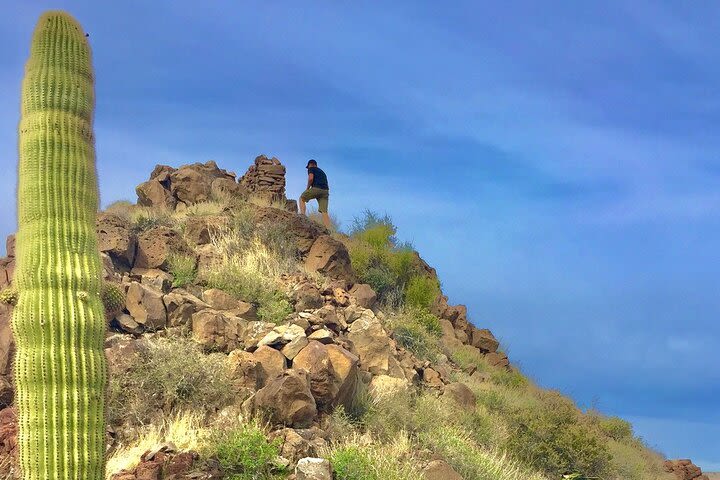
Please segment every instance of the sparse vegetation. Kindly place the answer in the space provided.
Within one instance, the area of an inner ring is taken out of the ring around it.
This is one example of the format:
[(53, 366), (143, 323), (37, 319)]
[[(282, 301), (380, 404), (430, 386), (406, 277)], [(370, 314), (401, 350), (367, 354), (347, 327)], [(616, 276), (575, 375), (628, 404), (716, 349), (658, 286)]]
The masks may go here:
[(406, 287), (405, 294), (405, 301), (406, 305), (418, 309), (429, 310), (432, 304), (440, 294), (440, 287), (437, 280), (424, 275), (413, 275), (410, 279)]
[(230, 384), (225, 372), (224, 356), (220, 354), (204, 354), (196, 343), (184, 337), (167, 337), (147, 341), (147, 349), (140, 354), (138, 361), (134, 362), (125, 374), (111, 376), (108, 394), (109, 417), (110, 423), (115, 425), (125, 423), (140, 425), (148, 423), (159, 417), (166, 417), (180, 411), (211, 412), (228, 404), (234, 399)]
[[(411, 278), (423, 274), (419, 270), (415, 253), (410, 244), (404, 244), (399, 242), (396, 237), (396, 229), (388, 215), (382, 216), (367, 210), (361, 217), (356, 217), (350, 232), (350, 240), (347, 244), (353, 268), (362, 282), (367, 283), (376, 291), (381, 302), (393, 307), (400, 307), (405, 299), (407, 285)], [(422, 294), (416, 285), (413, 289), (413, 295)]]
[(266, 433), (257, 422), (249, 422), (228, 430), (216, 431), (206, 448), (209, 454), (217, 458), (227, 477), (234, 480), (262, 480), (280, 478), (280, 474), (284, 473), (284, 469), (275, 464), (274, 461), (279, 452), (279, 441), (269, 442), (266, 438)]
[(168, 258), (169, 267), (169, 271), (173, 276), (173, 287), (183, 287), (194, 282), (197, 274), (196, 259), (194, 255), (175, 253)]
[(426, 311), (418, 309), (408, 308), (389, 316), (387, 323), (392, 332), (395, 339), (401, 346), (412, 352), (419, 358), (434, 361), (440, 352), (439, 341), (441, 330), (438, 318)]

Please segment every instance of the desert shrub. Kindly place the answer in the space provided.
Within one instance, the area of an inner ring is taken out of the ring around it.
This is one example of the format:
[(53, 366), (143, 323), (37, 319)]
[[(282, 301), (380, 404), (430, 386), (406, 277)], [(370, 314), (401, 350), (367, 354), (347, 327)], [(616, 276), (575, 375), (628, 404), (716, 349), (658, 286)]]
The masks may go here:
[(663, 469), (663, 457), (649, 449), (636, 439), (629, 439), (622, 441), (609, 440), (608, 445), (612, 458), (612, 470), (615, 478), (620, 478), (624, 480), (671, 480), (675, 478), (674, 475), (666, 473)]
[(257, 313), (258, 317), (262, 320), (267, 322), (278, 323), (282, 322), (289, 314), (293, 312), (293, 308), (288, 300), (279, 294), (277, 294), (271, 297), (269, 296), (261, 301)]
[(382, 443), (373, 440), (372, 436), (366, 436), (351, 435), (334, 444), (327, 453), (334, 471), (336, 480), (403, 480), (421, 478), (422, 475), (417, 466), (417, 461), (414, 457), (415, 446), (405, 433), (400, 433), (394, 437)]
[(426, 311), (415, 309), (407, 309), (390, 316), (388, 322), (388, 326), (393, 332), (393, 336), (398, 343), (403, 347), (412, 352), (419, 358), (434, 361), (440, 352), (439, 341), (439, 335), (441, 331), (438, 318)]
[(348, 445), (334, 450), (330, 459), (335, 475), (338, 480), (369, 480), (377, 478), (376, 474), (372, 470), (372, 462), (367, 453), (362, 450), (362, 448), (356, 445)]
[(174, 224), (169, 211), (159, 208), (137, 207), (130, 212), (131, 229), (137, 233), (141, 232), (160, 226), (172, 227)]
[(114, 214), (124, 218), (130, 220), (133, 211), (137, 206), (128, 200), (119, 200), (110, 204), (106, 207), (105, 212)]
[(244, 301), (255, 303), (262, 318), (273, 321), (279, 321), (291, 312), (290, 304), (279, 289), (278, 280), (283, 273), (288, 273), (298, 270), (296, 258), (283, 257), (256, 237), (248, 242), (238, 236), (237, 232), (230, 230), (213, 236), (212, 241), (221, 258), (203, 274), (202, 282), (208, 286), (221, 289)]
[(502, 368), (493, 368), (490, 374), (490, 381), (496, 384), (512, 389), (519, 389), (528, 386), (529, 380), (516, 369), (509, 370)]
[(632, 425), (628, 422), (618, 417), (600, 417), (597, 422), (602, 432), (606, 435), (614, 440), (622, 440), (632, 438), (633, 434)]
[(441, 424), (434, 422), (433, 427), (423, 432), (419, 435), (421, 443), (443, 457), (462, 477), (483, 480), (543, 480), (542, 475), (526, 471), (519, 463), (505, 455), (478, 446), (467, 429), (460, 426)]
[(436, 279), (422, 275), (413, 275), (408, 282), (405, 291), (405, 303), (407, 306), (429, 310), (434, 301), (440, 294), (440, 287)]
[(383, 441), (393, 438), (403, 431), (412, 431), (414, 424), (414, 416), (413, 414), (415, 399), (414, 395), (409, 391), (405, 390), (401, 390), (379, 395), (372, 395), (370, 405), (366, 410), (360, 421), (365, 428), (374, 438)]
[(396, 228), (389, 217), (367, 211), (360, 217), (356, 217), (350, 232), (350, 239), (347, 244), (352, 266), (361, 281), (370, 285), (376, 291), (381, 302), (395, 307), (400, 306), (407, 284), (412, 277), (420, 273), (416, 256), (410, 244), (399, 244), (396, 238)]
[(509, 434), (505, 447), (517, 458), (526, 461), (534, 467), (550, 475), (558, 476), (570, 472), (578, 472), (587, 476), (602, 476), (609, 472), (610, 453), (602, 435), (594, 425), (583, 417), (572, 401), (555, 392), (538, 391), (539, 403), (531, 408), (513, 408), (507, 415)]
[(270, 251), (284, 263), (291, 266), (299, 260), (299, 253), (295, 242), (284, 225), (272, 225), (264, 224), (256, 229), (255, 234), (262, 244), (266, 246)]
[(111, 375), (108, 392), (109, 418), (112, 425), (127, 422), (134, 424), (144, 424), (152, 421), (154, 416), (161, 412), (166, 415), (181, 411), (212, 412), (230, 403), (234, 399), (229, 380), (226, 375), (224, 356), (220, 354), (205, 355), (196, 343), (184, 337), (169, 337), (147, 341), (147, 347), (138, 361), (133, 363), (129, 371), (122, 375)]
[(134, 438), (115, 444), (108, 457), (106, 468), (106, 478), (110, 480), (117, 473), (124, 469), (131, 469), (138, 464), (142, 454), (159, 445), (166, 443), (173, 443), (181, 452), (190, 450), (197, 451), (203, 449), (210, 434), (209, 429), (204, 426), (202, 416), (195, 412), (186, 411), (165, 417), (160, 421), (146, 426), (139, 430), (139, 434)]
[(254, 480), (280, 478), (277, 476), (285, 472), (273, 462), (279, 453), (279, 439), (273, 442), (267, 440), (263, 429), (255, 423), (249, 423), (238, 428), (227, 431), (220, 431), (215, 434), (208, 449), (221, 465), (227, 478), (238, 480)]
[(182, 287), (193, 283), (195, 280), (197, 272), (196, 263), (196, 258), (190, 255), (175, 253), (170, 255), (168, 259), (169, 271), (173, 276), (173, 287)]
[(462, 345), (453, 349), (450, 353), (450, 359), (462, 369), (467, 370), (474, 368), (482, 372), (489, 372), (491, 368), (485, 359), (476, 348), (466, 345)]

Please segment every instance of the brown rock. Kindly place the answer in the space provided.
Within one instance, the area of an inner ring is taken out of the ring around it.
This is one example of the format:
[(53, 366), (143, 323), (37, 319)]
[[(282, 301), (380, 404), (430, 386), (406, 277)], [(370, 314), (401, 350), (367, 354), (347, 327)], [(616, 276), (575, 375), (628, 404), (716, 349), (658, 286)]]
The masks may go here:
[(353, 322), (349, 328), (348, 335), (348, 339), (353, 343), (353, 352), (359, 356), (361, 368), (368, 371), (374, 375), (386, 374), (390, 371), (391, 365), (391, 359), (394, 360), (395, 349), (387, 333), (374, 315), (371, 317), (367, 314), (363, 314), (363, 316)]
[(0, 288), (4, 288), (10, 285), (13, 279), (15, 267), (15, 259), (10, 257), (6, 258), (0, 258)]
[(342, 405), (348, 409), (354, 400), (359, 381), (358, 368), (359, 358), (347, 350), (338, 345), (331, 344), (326, 346), (328, 356), (332, 365), (339, 384), (338, 392), (333, 402), (333, 406)]
[(431, 368), (425, 368), (423, 371), (423, 381), (430, 385), (432, 387), (439, 387), (443, 386), (443, 383), (438, 372)]
[(191, 167), (185, 166), (177, 170), (170, 175), (171, 183), (171, 191), (174, 197), (179, 201), (189, 205), (195, 203), (210, 200), (212, 179), (205, 176), (199, 171)]
[(239, 348), (247, 325), (245, 321), (235, 316), (228, 316), (218, 311), (210, 309), (205, 309), (192, 314), (192, 330), (194, 340), (200, 344), (204, 349), (212, 351), (221, 351), (228, 352)]
[(288, 211), (269, 207), (256, 207), (253, 211), (255, 221), (259, 226), (268, 225), (270, 226), (281, 225), (286, 229), (287, 236), (292, 239), (302, 256), (307, 255), (316, 239), (327, 232), (324, 228), (305, 216), (292, 213)]
[(253, 350), (257, 347), (260, 340), (261, 340), (275, 328), (275, 324), (261, 321), (250, 321), (247, 326), (243, 334), (243, 340), (242, 342), (246, 350)]
[(319, 290), (316, 286), (308, 282), (299, 285), (293, 290), (292, 297), (295, 303), (295, 311), (300, 312), (300, 311), (317, 309), (323, 306), (324, 302)]
[(135, 321), (143, 326), (145, 330), (152, 331), (165, 328), (167, 321), (167, 313), (160, 293), (137, 282), (132, 282), (129, 287), (126, 296), (126, 308)]
[(7, 257), (12, 258), (14, 258), (15, 254), (15, 234), (11, 234), (7, 236), (6, 241), (6, 253)]
[(444, 389), (443, 396), (448, 397), (467, 411), (471, 411), (475, 409), (477, 399), (473, 391), (464, 384), (459, 382), (456, 382), (445, 385)]
[(332, 363), (328, 354), (327, 346), (316, 341), (310, 341), (308, 345), (293, 359), (293, 369), (302, 369), (308, 373), (310, 381), (310, 388), (319, 410), (325, 410), (330, 408), (334, 403), (340, 388), (340, 380), (336, 374)]
[(490, 353), (492, 352), (496, 352), (499, 346), (499, 342), (498, 342), (490, 331), (486, 329), (478, 329), (474, 327), (471, 327), (472, 331), (472, 335), (471, 342), (472, 346), (480, 349), (481, 351)]
[(377, 295), (370, 285), (364, 284), (355, 284), (349, 292), (352, 297), (354, 297), (356, 304), (365, 308), (372, 308), (376, 302), (377, 298)]
[(212, 308), (219, 310), (231, 310), (235, 309), (240, 305), (236, 298), (220, 289), (214, 288), (203, 291), (203, 301), (207, 303)]
[(14, 387), (9, 376), (0, 376), (0, 409), (10, 406), (12, 404), (14, 397)]
[(251, 354), (253, 358), (260, 365), (262, 374), (259, 382), (261, 386), (265, 385), (271, 380), (281, 375), (286, 370), (286, 358), (282, 353), (268, 346), (261, 346)]
[(14, 459), (17, 455), (17, 422), (18, 424), (17, 414), (15, 408), (9, 407), (0, 410), (0, 457), (7, 456)]
[(263, 381), (266, 375), (262, 365), (253, 354), (240, 349), (236, 349), (229, 353), (226, 363), (230, 375), (230, 379), (234, 387), (238, 391), (245, 389), (249, 389), (255, 391), (263, 386)]
[(108, 254), (116, 267), (125, 270), (129, 270), (134, 262), (137, 240), (129, 225), (129, 221), (118, 215), (107, 213), (98, 213), (96, 221), (96, 230), (98, 238), (98, 247), (100, 251)]
[(463, 477), (458, 474), (454, 469), (443, 460), (433, 460), (423, 469), (423, 478), (426, 480), (463, 480)]
[(136, 339), (125, 336), (104, 349), (108, 362), (108, 366), (111, 374), (122, 374), (126, 372), (135, 365), (142, 361), (142, 357), (148, 352), (148, 341), (142, 338)]
[(509, 361), (507, 355), (503, 353), (499, 352), (492, 352), (485, 355), (485, 358), (491, 366), (500, 367), (509, 367)]
[(168, 257), (172, 253), (189, 253), (190, 251), (180, 233), (165, 226), (158, 226), (141, 233), (138, 237), (138, 244), (134, 267), (150, 269), (155, 268), (167, 268)]
[(254, 411), (263, 412), (269, 416), (270, 421), (275, 423), (302, 429), (311, 425), (317, 414), (316, 403), (311, 393), (308, 376), (304, 371), (286, 370), (282, 376), (277, 377), (257, 392), (250, 403)]
[(174, 210), (177, 202), (170, 190), (163, 185), (158, 179), (152, 179), (142, 183), (136, 187), (136, 191), (138, 198), (138, 205), (149, 207), (165, 209), (170, 210)]
[(310, 271), (316, 271), (338, 280), (343, 280), (351, 284), (354, 280), (355, 276), (350, 263), (350, 258), (347, 249), (342, 243), (328, 235), (322, 235), (316, 239), (311, 248), (305, 261), (306, 268)]
[(135, 267), (130, 272), (130, 278), (137, 281), (150, 288), (164, 293), (168, 293), (172, 287), (173, 278), (171, 274), (162, 270), (155, 268), (141, 268)]
[(228, 217), (224, 216), (207, 215), (205, 216), (192, 216), (188, 217), (185, 226), (185, 236), (192, 242), (199, 245), (209, 244), (213, 236), (217, 234), (227, 227), (228, 221)]

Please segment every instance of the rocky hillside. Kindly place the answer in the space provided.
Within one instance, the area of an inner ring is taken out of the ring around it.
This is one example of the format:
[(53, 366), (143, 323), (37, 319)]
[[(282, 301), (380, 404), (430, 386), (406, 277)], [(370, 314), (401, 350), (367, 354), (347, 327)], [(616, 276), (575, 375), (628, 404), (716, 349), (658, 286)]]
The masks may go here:
[[(147, 181), (136, 187), (137, 203), (117, 202), (98, 215), (97, 228), (106, 281), (119, 285), (125, 294), (124, 306), (108, 314), (106, 350), (110, 365), (108, 448), (108, 477), (117, 480), (294, 478), (299, 479), (518, 479), (595, 478), (631, 480), (706, 479), (692, 463), (668, 462), (646, 448), (624, 420), (578, 409), (567, 397), (536, 387), (513, 366), (490, 331), (473, 324), (464, 305), (449, 305), (433, 269), (411, 248), (398, 242), (390, 219), (367, 213), (347, 233), (332, 232), (297, 211), (297, 204), (285, 197), (285, 169), (277, 159), (260, 156), (240, 178), (210, 162), (179, 167), (157, 165)], [(9, 322), (12, 305), (2, 304), (0, 308), (0, 468), (0, 478), (14, 478), (15, 420), (11, 374), (13, 345)], [(8, 238), (8, 257), (0, 260), (0, 288), (13, 285), (13, 237)]]

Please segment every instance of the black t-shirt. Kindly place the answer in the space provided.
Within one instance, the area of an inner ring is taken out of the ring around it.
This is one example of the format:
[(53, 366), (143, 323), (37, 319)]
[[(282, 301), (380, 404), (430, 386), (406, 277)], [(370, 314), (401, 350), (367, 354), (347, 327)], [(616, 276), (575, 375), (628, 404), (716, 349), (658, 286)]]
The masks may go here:
[(317, 167), (308, 167), (308, 174), (313, 174), (313, 181), (311, 186), (317, 188), (329, 190), (329, 187), (327, 177), (324, 171)]

